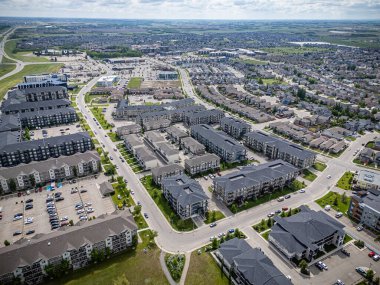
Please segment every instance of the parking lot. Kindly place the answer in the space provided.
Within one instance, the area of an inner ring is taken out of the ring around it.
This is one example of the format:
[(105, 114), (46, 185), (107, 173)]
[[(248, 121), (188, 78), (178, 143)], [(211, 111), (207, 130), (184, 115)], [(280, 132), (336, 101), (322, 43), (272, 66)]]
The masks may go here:
[[(92, 218), (104, 214), (112, 213), (115, 209), (114, 205), (110, 197), (103, 198), (98, 189), (98, 184), (104, 181), (105, 177), (102, 175), (96, 179), (92, 178), (87, 178), (72, 184), (67, 183), (60, 188), (58, 188), (53, 191), (48, 191), (45, 186), (38, 192), (31, 191), (29, 195), (4, 198), (0, 201), (0, 207), (2, 207), (2, 219), (0, 222), (1, 229), (0, 234), (1, 246), (4, 246), (4, 241), (7, 240), (12, 243), (23, 237), (31, 237), (39, 233), (47, 233), (51, 232), (51, 225), (49, 221), (49, 215), (47, 211), (46, 200), (49, 195), (54, 197), (54, 193), (61, 192), (62, 201), (55, 202), (54, 212), (56, 212), (59, 220), (67, 216), (67, 222), (72, 220), (74, 224), (78, 222), (80, 215), (85, 215), (88, 209), (93, 208), (92, 213), (87, 213), (87, 217)], [(86, 202), (89, 207), (82, 207), (85, 212), (79, 215), (74, 205), (81, 203), (85, 206)], [(33, 208), (26, 210), (25, 206), (30, 199)], [(14, 221), (14, 216), (21, 213), (22, 217), (18, 220)], [(33, 222), (27, 223), (28, 218)], [(19, 234), (14, 236), (17, 231)]]
[(71, 124), (63, 125), (55, 127), (47, 128), (46, 127), (42, 129), (36, 130), (31, 131), (31, 138), (35, 140), (40, 139), (65, 135), (72, 134), (82, 131), (81, 127), (78, 123), (75, 123)]
[(371, 268), (377, 273), (376, 276), (380, 273), (380, 262), (375, 262), (372, 258), (368, 257), (369, 250), (365, 248), (361, 250), (352, 244), (350, 244), (344, 248), (350, 253), (350, 258), (339, 251), (326, 258), (322, 260), (331, 270), (327, 270), (321, 271), (314, 265), (310, 266), (310, 271), (314, 276), (310, 280), (310, 284), (334, 284), (338, 279), (344, 282), (346, 285), (351, 284), (355, 284), (363, 279), (360, 274), (355, 271), (355, 267), (364, 267)]

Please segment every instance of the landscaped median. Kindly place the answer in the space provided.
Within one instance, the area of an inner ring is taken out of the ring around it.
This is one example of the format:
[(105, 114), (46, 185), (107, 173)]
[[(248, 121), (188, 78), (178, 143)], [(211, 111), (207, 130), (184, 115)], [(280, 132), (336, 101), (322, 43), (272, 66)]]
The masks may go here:
[(165, 256), (165, 260), (166, 266), (171, 276), (175, 282), (179, 282), (181, 278), (182, 273), (185, 263), (185, 255), (183, 254), (168, 254), (168, 252)]
[(294, 180), (289, 186), (285, 186), (283, 189), (277, 190), (272, 193), (268, 194), (266, 194), (256, 199), (248, 200), (244, 202), (241, 206), (236, 205), (235, 203), (228, 207), (234, 213), (240, 212), (259, 205), (270, 201), (286, 195), (297, 191), (305, 187), (304, 183), (297, 180)]
[(91, 108), (90, 109), (92, 113), (103, 129), (107, 130), (112, 129), (113, 125), (109, 124), (105, 118), (104, 115), (100, 109), (101, 108), (95, 107)]
[(148, 192), (170, 224), (175, 230), (180, 231), (190, 231), (197, 228), (193, 221), (191, 219), (183, 220), (176, 214), (164, 196), (160, 188), (154, 182), (151, 175), (141, 178), (142, 183)]

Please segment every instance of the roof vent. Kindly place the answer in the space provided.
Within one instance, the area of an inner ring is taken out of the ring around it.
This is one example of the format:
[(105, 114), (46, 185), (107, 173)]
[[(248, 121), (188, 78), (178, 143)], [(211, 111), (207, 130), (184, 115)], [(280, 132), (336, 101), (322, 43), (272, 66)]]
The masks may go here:
[(48, 246), (52, 245), (51, 244), (51, 242), (48, 242)]

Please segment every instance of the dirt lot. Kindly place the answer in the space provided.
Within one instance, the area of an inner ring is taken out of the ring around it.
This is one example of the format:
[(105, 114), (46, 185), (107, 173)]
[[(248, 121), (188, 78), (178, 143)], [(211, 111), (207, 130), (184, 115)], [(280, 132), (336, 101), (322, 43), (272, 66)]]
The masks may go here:
[[(103, 198), (98, 189), (98, 184), (104, 181), (105, 177), (102, 175), (95, 180), (94, 178), (87, 178), (72, 184), (67, 183), (54, 191), (49, 191), (44, 187), (41, 192), (36, 193), (32, 191), (30, 195), (18, 197), (3, 198), (0, 202), (0, 207), (2, 207), (2, 212), (3, 218), (0, 222), (0, 246), (4, 246), (4, 241), (7, 240), (12, 243), (23, 237), (31, 237), (36, 234), (41, 233), (50, 233), (51, 227), (48, 214), (46, 210), (46, 199), (48, 194), (53, 194), (56, 192), (62, 192), (62, 196), (64, 200), (55, 203), (57, 213), (60, 218), (67, 217), (75, 223), (79, 222), (79, 215), (76, 214), (75, 205), (80, 202), (85, 203), (90, 203), (95, 212), (88, 214), (89, 217), (98, 216), (107, 213), (111, 213), (115, 210), (114, 205), (110, 197)], [(24, 208), (25, 201), (29, 199), (33, 199), (33, 208), (28, 210)], [(17, 221), (13, 221), (14, 215), (22, 212), (23, 218)], [(33, 218), (33, 222), (27, 225), (24, 223), (26, 218)], [(21, 231), (21, 235), (12, 236), (17, 231)], [(71, 194), (73, 188), (77, 188), (78, 192)], [(30, 230), (36, 231), (29, 235), (25, 235)], [(88, 192), (80, 193), (81, 189), (86, 189)]]
[(332, 284), (339, 279), (346, 284), (355, 284), (359, 282), (363, 278), (355, 270), (356, 267), (370, 267), (376, 272), (376, 276), (379, 276), (380, 270), (380, 262), (377, 262), (368, 257), (369, 250), (365, 248), (361, 250), (352, 244), (349, 244), (346, 248), (348, 252), (352, 255), (349, 257), (346, 256), (339, 251), (324, 259), (322, 261), (328, 266), (329, 270), (325, 271), (321, 271), (314, 265), (310, 267), (311, 272), (314, 276), (311, 280), (311, 284)]

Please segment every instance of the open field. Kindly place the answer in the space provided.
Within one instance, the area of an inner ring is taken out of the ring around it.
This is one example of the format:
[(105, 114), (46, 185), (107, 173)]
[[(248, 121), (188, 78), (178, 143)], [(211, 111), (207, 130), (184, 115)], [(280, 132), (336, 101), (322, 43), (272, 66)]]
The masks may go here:
[(328, 51), (328, 49), (319, 47), (307, 47), (296, 46), (292, 47), (282, 47), (264, 48), (263, 50), (269, 53), (277, 55), (283, 55), (300, 54), (318, 52), (324, 52)]
[(129, 81), (127, 87), (128, 88), (135, 89), (140, 88), (141, 84), (143, 79), (139, 77), (132, 77)]
[(16, 68), (16, 65), (12, 64), (0, 64), (0, 77), (4, 76), (5, 75), (10, 72)]
[(5, 43), (5, 47), (4, 48), (7, 55), (12, 58), (17, 59), (24, 62), (49, 62), (49, 59), (48, 59), (44, 57), (38, 57), (32, 54), (32, 51), (28, 51), (18, 52), (15, 51), (16, 49), (17, 40), (10, 40)]
[(53, 73), (59, 71), (59, 69), (64, 65), (62, 64), (57, 64), (51, 63), (49, 64), (44, 64), (28, 65), (24, 67), (24, 69), (17, 73), (7, 78), (0, 81), (0, 99), (2, 99), (8, 90), (23, 80), (23, 76), (31, 74), (48, 73)]

